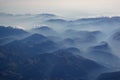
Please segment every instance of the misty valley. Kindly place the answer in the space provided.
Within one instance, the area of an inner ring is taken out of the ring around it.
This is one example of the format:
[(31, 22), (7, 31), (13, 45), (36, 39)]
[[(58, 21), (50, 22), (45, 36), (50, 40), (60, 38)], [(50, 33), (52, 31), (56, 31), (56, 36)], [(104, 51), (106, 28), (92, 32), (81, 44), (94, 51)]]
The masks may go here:
[(31, 15), (33, 14), (18, 15), (2, 13), (0, 13), (0, 68), (0, 80), (120, 80), (120, 17), (116, 16), (112, 17), (101, 17), (89, 18), (71, 19), (67, 19), (67, 18), (52, 14), (41, 14)]

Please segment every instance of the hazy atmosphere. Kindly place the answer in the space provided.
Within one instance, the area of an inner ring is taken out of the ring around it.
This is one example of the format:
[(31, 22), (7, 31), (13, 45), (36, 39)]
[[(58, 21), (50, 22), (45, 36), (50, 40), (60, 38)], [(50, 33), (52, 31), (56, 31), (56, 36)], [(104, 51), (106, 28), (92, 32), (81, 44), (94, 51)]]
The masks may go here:
[(0, 0), (0, 80), (120, 80), (120, 8), (120, 0)]
[(19, 14), (32, 13), (30, 14), (46, 13), (53, 13), (67, 17), (74, 18), (80, 17), (84, 17), (101, 16), (111, 16), (120, 15), (120, 9), (118, 9), (120, 6), (120, 0), (0, 0), (0, 10), (1, 12)]

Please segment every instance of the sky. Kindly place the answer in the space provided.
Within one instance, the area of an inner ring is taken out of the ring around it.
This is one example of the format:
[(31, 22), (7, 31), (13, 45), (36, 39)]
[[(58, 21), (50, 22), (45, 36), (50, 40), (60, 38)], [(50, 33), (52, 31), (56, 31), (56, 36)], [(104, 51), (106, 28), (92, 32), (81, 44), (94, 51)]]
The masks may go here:
[(120, 14), (120, 0), (0, 0), (0, 12), (10, 13), (19, 14), (23, 14), (28, 13), (32, 14), (45, 13), (53, 13), (65, 16), (72, 17), (83, 17), (100, 16), (119, 16)]

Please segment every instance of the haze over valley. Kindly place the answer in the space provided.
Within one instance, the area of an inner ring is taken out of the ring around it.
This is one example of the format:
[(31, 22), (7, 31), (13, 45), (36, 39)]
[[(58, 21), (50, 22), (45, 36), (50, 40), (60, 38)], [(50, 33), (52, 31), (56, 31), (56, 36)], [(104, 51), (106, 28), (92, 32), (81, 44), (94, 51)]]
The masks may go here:
[[(120, 79), (119, 75), (120, 67), (120, 53), (119, 55), (120, 49), (120, 45), (119, 47), (120, 41), (120, 18), (119, 16), (109, 17), (101, 17), (87, 18), (83, 18), (71, 20), (65, 18), (58, 15), (46, 13), (33, 15), (28, 14), (22, 15), (16, 15), (4, 13), (0, 13), (0, 25), (1, 23), (0, 30), (0, 65), (2, 65), (0, 68), (0, 79), (3, 80), (42, 80), (46, 79), (47, 80), (101, 80), (105, 80), (109, 78), (111, 80), (118, 80)], [(107, 76), (105, 75), (109, 74), (116, 77)]]
[(120, 4), (120, 0), (0, 0), (0, 80), (120, 80), (120, 8), (119, 10)]

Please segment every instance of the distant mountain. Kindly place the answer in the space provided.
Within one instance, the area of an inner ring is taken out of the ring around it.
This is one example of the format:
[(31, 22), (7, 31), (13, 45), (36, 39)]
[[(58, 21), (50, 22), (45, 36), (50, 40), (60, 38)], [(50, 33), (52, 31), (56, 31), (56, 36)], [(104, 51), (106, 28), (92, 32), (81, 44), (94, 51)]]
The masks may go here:
[(47, 21), (50, 22), (56, 22), (61, 23), (68, 22), (66, 20), (62, 19), (51, 19)]
[(5, 13), (0, 13), (0, 16), (3, 17), (13, 16), (13, 14)]
[(119, 47), (120, 43), (120, 28), (117, 29), (113, 31), (113, 32), (109, 37), (109, 39), (108, 39), (114, 51), (117, 56), (120, 56), (119, 54), (120, 50), (120, 45)]
[(56, 17), (56, 15), (47, 13), (42, 13), (44, 14), (36, 14), (36, 17)]
[(108, 43), (104, 41), (99, 44), (90, 48), (90, 51), (93, 51), (91, 50), (96, 51), (100, 51), (107, 52), (111, 52), (111, 49)]
[(38, 44), (44, 42), (48, 40), (48, 38), (40, 34), (33, 34), (21, 40), (21, 42), (29, 44)]
[(71, 21), (68, 26), (71, 28), (75, 28), (75, 27), (80, 29), (84, 29), (87, 30), (85, 29), (90, 30), (88, 29), (92, 30), (90, 29), (94, 30), (98, 30), (105, 31), (106, 32), (111, 31), (117, 28), (119, 28), (120, 22), (120, 17), (118, 16), (114, 17), (100, 17), (96, 18), (98, 17), (94, 18), (84, 18), (76, 20)]
[[(120, 24), (119, 21), (120, 23), (120, 18), (119, 16), (111, 17), (103, 17), (87, 18), (83, 18), (75, 20), (68, 20), (63, 17), (62, 17), (58, 15), (48, 13), (34, 14), (14, 14), (4, 13), (0, 13), (0, 24), (3, 25), (11, 25), (23, 27), (24, 25), (24, 28), (28, 29), (29, 27), (29, 29), (33, 27), (33, 26), (40, 25), (47, 25), (55, 27), (57, 24), (57, 27), (61, 28), (62, 26), (62, 28), (66, 27), (68, 28), (72, 28), (76, 27), (80, 29), (81, 27), (87, 29), (89, 28), (87, 27), (91, 27), (102, 28), (103, 30), (103, 27), (107, 27), (109, 28), (111, 26), (116, 26), (114, 27), (115, 29), (117, 25), (117, 28)], [(4, 22), (3, 20), (4, 18)]]
[(13, 36), (17, 36), (20, 35), (18, 36), (28, 34), (28, 32), (27, 32), (22, 29), (10, 27), (0, 26), (0, 36), (1, 38)]
[(111, 23), (118, 22), (120, 21), (120, 17), (118, 16), (114, 17), (104, 17), (92, 18), (84, 18), (73, 21), (76, 22), (82, 22), (85, 21), (83, 22), (96, 23), (109, 23), (113, 22)]
[[(71, 37), (77, 36), (76, 37), (81, 37), (83, 35), (84, 36), (84, 35), (87, 36), (88, 35), (98, 36), (102, 34), (102, 32), (101, 31), (90, 31), (89, 30), (87, 31), (87, 30), (84, 30), (84, 31), (83, 30), (74, 30), (74, 29), (69, 29), (64, 32), (67, 36), (70, 36), (71, 35)], [(73, 35), (73, 36), (72, 36)]]
[(34, 28), (36, 30), (53, 30), (47, 26), (40, 26), (42, 27)]
[(26, 31), (22, 29), (10, 27), (0, 26), (0, 45), (3, 45), (8, 43), (14, 40), (23, 38), (24, 37), (30, 34)]
[(120, 71), (117, 72), (110, 72), (101, 74), (98, 78), (98, 79), (95, 80), (120, 80)]
[(42, 17), (56, 17), (56, 15), (48, 13), (35, 14), (17, 14), (5, 13), (0, 13), (0, 16), (3, 17), (9, 17), (7, 16), (11, 17), (16, 16), (14, 17), (23, 16), (29, 16)]
[(115, 32), (112, 36), (112, 40), (117, 41), (119, 42), (120, 40), (120, 31)]
[(68, 25), (69, 21), (68, 21), (64, 19), (63, 19), (55, 18), (57, 19), (52, 19), (46, 20), (46, 22), (51, 24), (62, 25), (63, 23), (64, 27), (66, 25)]
[(66, 30), (64, 34), (65, 36), (74, 40), (78, 43), (89, 43), (98, 41), (98, 39), (101, 38), (99, 37), (103, 35), (102, 32), (98, 31), (81, 31), (77, 30), (79, 31), (70, 29), (68, 30)]
[(100, 31), (83, 31), (71, 29), (67, 29), (69, 30), (65, 30), (63, 34), (62, 32), (63, 39), (59, 39), (62, 40), (57, 43), (62, 44), (62, 46), (69, 47), (76, 47), (81, 49), (85, 49), (85, 51), (88, 47), (92, 46), (101, 40), (102, 40), (101, 36), (104, 34)]
[(109, 43), (103, 42), (101, 44), (90, 48), (88, 51), (88, 52), (86, 56), (89, 56), (87, 57), (107, 67), (113, 69), (120, 69), (120, 65), (116, 65), (119, 64), (120, 64), (120, 58), (118, 57), (114, 54), (113, 53), (109, 45), (107, 44)]
[(21, 55), (23, 58), (23, 56), (30, 57), (31, 56), (40, 54), (53, 51), (57, 49), (59, 46), (54, 42), (50, 40), (46, 37), (39, 34), (34, 34), (32, 35), (27, 37), (21, 40), (17, 40), (7, 44), (3, 46), (1, 46), (1, 50), (4, 51), (5, 49), (8, 53), (9, 50), (11, 53), (16, 53), (16, 55)]
[(32, 32), (42, 34), (48, 36), (52, 36), (57, 35), (57, 32), (55, 31), (51, 28), (47, 26), (43, 26), (35, 28), (34, 29), (33, 27)]
[(64, 45), (65, 42), (65, 45), (74, 45), (75, 44), (75, 40), (74, 40), (70, 38), (67, 38), (62, 41)]

